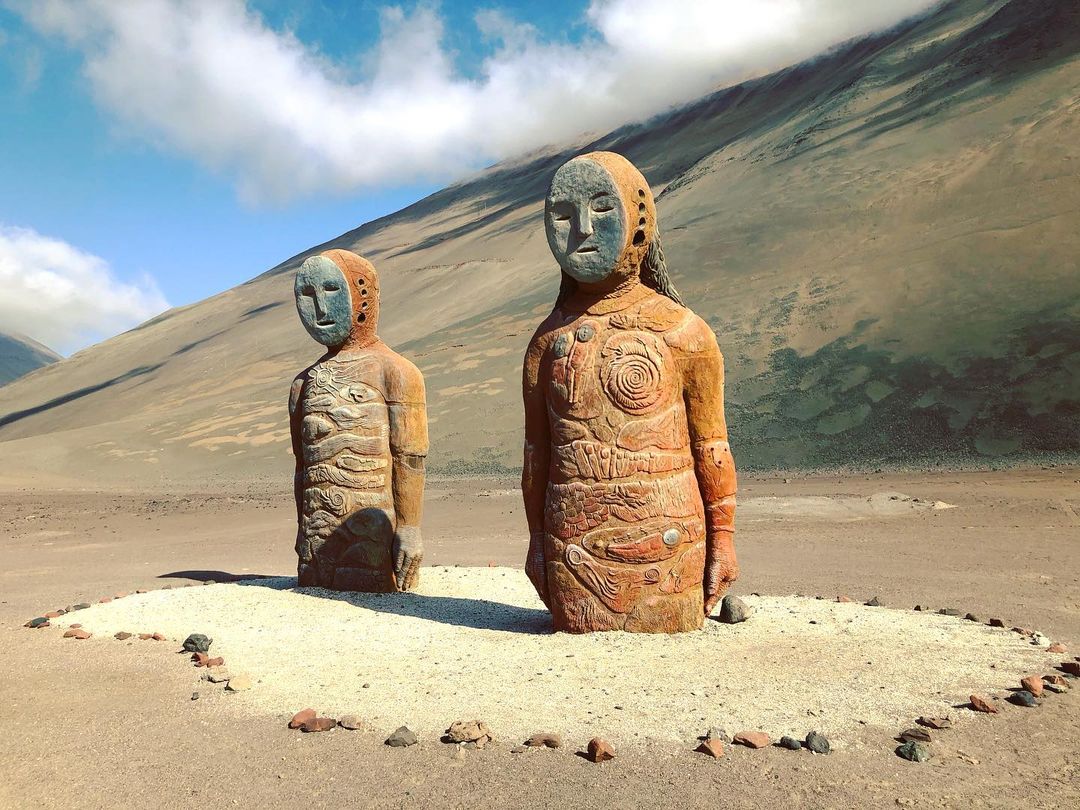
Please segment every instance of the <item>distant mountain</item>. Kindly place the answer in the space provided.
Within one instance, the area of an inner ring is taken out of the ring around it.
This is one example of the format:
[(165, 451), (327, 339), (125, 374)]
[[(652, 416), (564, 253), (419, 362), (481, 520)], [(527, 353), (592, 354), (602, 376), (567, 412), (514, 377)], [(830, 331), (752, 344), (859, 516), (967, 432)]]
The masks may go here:
[(729, 419), (737, 461), (743, 468), (866, 465), (1032, 458), (1080, 451), (1080, 5), (1070, 0), (954, 0), (890, 31), (846, 45), (812, 61), (723, 90), (649, 122), (507, 162), (295, 257), (247, 283), (187, 308), (176, 310), (0, 390), (0, 473), (59, 472), (98, 479), (241, 483), (257, 478), (290, 481), (286, 398), (292, 375), (320, 354), (297, 321), (292, 302), (292, 272), (310, 252), (332, 246), (356, 250), (373, 261), (383, 276), (382, 336), (424, 371), (429, 393), (433, 469), (453, 472), (505, 471), (520, 466), (520, 361), (528, 336), (552, 306), (559, 278), (543, 232), (542, 200), (554, 168), (574, 153), (600, 148), (627, 154), (654, 184), (669, 268), (685, 300), (714, 327), (727, 360)]
[(0, 330), (0, 387), (36, 369), (62, 359), (60, 355), (47, 347), (30, 338), (20, 334)]

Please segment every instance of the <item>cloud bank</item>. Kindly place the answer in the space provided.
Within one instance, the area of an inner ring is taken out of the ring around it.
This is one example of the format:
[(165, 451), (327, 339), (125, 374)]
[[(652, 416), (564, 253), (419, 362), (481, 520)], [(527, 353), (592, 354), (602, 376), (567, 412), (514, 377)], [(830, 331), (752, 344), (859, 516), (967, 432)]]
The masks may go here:
[(494, 48), (471, 79), (456, 72), (442, 19), (431, 5), (382, 8), (378, 43), (362, 60), (368, 68), (362, 80), (350, 81), (341, 69), (289, 33), (273, 30), (240, 0), (143, 0), (137, 4), (104, 0), (13, 0), (24, 17), (43, 34), (61, 37), (84, 54), (86, 73), (98, 101), (138, 134), (234, 177), (246, 199), (283, 201), (324, 191), (343, 192), (422, 179), (444, 180), (487, 162), (645, 118), (730, 83), (808, 58), (848, 39), (888, 27), (935, 4), (929, 0), (592, 0), (586, 12), (587, 35), (577, 44), (544, 40), (533, 27), (491, 10), (477, 13), (475, 23)]
[(167, 309), (168, 303), (149, 277), (133, 285), (117, 280), (106, 261), (60, 240), (44, 236), (30, 229), (0, 225), (0, 329), (24, 333), (64, 354), (135, 325)]

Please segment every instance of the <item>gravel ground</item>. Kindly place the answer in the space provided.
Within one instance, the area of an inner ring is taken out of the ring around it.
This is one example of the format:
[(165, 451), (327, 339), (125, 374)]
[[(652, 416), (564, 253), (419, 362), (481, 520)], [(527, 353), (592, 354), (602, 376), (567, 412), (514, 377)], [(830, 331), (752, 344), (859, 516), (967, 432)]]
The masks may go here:
[(749, 621), (733, 627), (709, 620), (702, 632), (670, 636), (611, 633), (577, 636), (549, 633), (547, 615), (521, 570), (506, 568), (425, 567), (419, 591), (409, 595), (372, 595), (294, 588), (295, 578), (272, 578), (139, 594), (92, 607), (55, 621), (60, 627), (77, 620), (96, 637), (81, 644), (104, 643), (115, 631), (160, 632), (177, 641), (196, 631), (215, 638), (210, 654), (224, 656), (230, 673), (251, 675), (254, 688), (228, 697), (231, 705), (243, 713), (288, 715), (308, 705), (330, 715), (356, 714), (380, 730), (405, 723), (426, 738), (438, 735), (455, 719), (483, 718), (502, 739), (518, 739), (543, 729), (582, 739), (597, 733), (624, 747), (659, 740), (691, 741), (712, 725), (803, 737), (812, 727), (829, 735), (838, 749), (854, 741), (860, 728), (900, 728), (921, 714), (965, 716), (952, 708), (974, 692), (1000, 693), (1024, 675), (1049, 671), (1056, 659), (1017, 634), (952, 617), (793, 596), (743, 597), (755, 610)]

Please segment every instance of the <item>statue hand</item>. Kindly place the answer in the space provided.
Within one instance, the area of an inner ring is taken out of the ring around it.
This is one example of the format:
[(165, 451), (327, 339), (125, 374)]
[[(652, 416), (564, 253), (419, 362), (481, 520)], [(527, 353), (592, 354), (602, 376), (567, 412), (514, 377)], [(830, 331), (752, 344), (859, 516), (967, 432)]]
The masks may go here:
[(549, 607), (547, 579), (546, 559), (544, 549), (544, 535), (541, 531), (530, 535), (530, 543), (525, 565), (525, 572), (543, 603)]
[(408, 591), (415, 587), (418, 581), (420, 564), (423, 556), (423, 543), (420, 528), (413, 526), (399, 526), (394, 536), (393, 547), (394, 571), (399, 591)]
[(740, 572), (734, 549), (733, 537), (730, 532), (719, 532), (709, 538), (703, 583), (704, 599), (704, 612), (706, 616), (710, 615), (727, 591), (730, 583), (736, 581)]

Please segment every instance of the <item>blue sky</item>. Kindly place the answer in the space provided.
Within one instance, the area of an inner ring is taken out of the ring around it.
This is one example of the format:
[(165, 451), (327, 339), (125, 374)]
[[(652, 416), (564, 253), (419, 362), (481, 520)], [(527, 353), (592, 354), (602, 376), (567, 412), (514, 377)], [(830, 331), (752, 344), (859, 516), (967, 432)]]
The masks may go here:
[(397, 209), (488, 163), (549, 143), (646, 117), (720, 86), (804, 58), (838, 41), (890, 24), (929, 5), (931, 0), (866, 0), (855, 13), (844, 0), (690, 0), (661, 4), (644, 0), (567, 0), (563, 2), (332, 2), (328, 0), (0, 0), (0, 278), (0, 330), (21, 331), (65, 353), (121, 331), (167, 307), (187, 304), (239, 284), (308, 247)]

